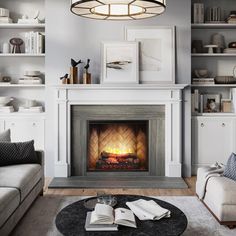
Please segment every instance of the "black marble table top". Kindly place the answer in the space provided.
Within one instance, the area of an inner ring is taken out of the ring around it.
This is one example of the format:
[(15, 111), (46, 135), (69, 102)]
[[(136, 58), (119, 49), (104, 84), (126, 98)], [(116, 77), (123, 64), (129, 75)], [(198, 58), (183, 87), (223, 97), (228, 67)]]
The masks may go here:
[(84, 200), (81, 200), (69, 205), (60, 211), (57, 216), (55, 221), (57, 229), (65, 236), (130, 236), (174, 236), (181, 235), (185, 230), (187, 226), (187, 219), (184, 213), (179, 209), (173, 205), (164, 201), (153, 198), (143, 196), (133, 195), (116, 195), (118, 203), (114, 208), (120, 207), (129, 208), (124, 204), (128, 201), (134, 201), (139, 199), (152, 200), (156, 202), (161, 206), (171, 211), (171, 218), (163, 218), (157, 221), (140, 221), (136, 216), (137, 229), (123, 226), (118, 226), (119, 231), (107, 232), (88, 232), (84, 229), (87, 212), (89, 210), (84, 207)]

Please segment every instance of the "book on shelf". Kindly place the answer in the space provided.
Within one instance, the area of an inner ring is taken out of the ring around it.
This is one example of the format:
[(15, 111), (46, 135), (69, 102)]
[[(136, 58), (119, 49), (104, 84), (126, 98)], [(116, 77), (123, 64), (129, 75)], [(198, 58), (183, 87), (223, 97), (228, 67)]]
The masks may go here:
[(18, 19), (18, 22), (16, 23), (21, 24), (39, 24), (39, 22), (40, 24), (39, 19)]
[(215, 83), (215, 79), (213, 78), (193, 78), (192, 80), (192, 84), (197, 85), (214, 85)]
[(28, 107), (24, 107), (20, 106), (18, 112), (21, 113), (41, 113), (43, 112), (43, 108), (42, 106)]
[(28, 54), (41, 54), (45, 52), (45, 33), (43, 32), (34, 32), (33, 31), (25, 33), (25, 53)]
[(206, 23), (221, 23), (221, 8), (216, 6), (212, 7), (209, 7), (207, 10), (207, 19)]
[(164, 208), (159, 205), (153, 200), (148, 200), (141, 199), (131, 202), (126, 202), (126, 204), (139, 219), (140, 220), (159, 220), (163, 218), (168, 218), (172, 215), (171, 214), (170, 210)]
[(14, 112), (14, 110), (13, 106), (0, 106), (0, 113), (10, 113)]
[(12, 23), (13, 21), (11, 18), (7, 17), (0, 17), (0, 24), (3, 24)]
[(193, 6), (193, 23), (197, 24), (202, 23), (204, 23), (204, 4), (202, 3), (194, 3)]
[(224, 53), (232, 54), (236, 54), (236, 48), (225, 48), (224, 51)]
[(122, 208), (118, 208), (114, 209), (110, 206), (105, 204), (98, 204), (100, 203), (96, 204), (94, 211), (91, 212), (91, 215), (90, 224), (96, 224), (94, 225), (105, 224), (110, 225), (114, 224), (126, 226), (135, 228), (137, 227), (136, 224), (135, 217), (132, 211), (128, 209)]

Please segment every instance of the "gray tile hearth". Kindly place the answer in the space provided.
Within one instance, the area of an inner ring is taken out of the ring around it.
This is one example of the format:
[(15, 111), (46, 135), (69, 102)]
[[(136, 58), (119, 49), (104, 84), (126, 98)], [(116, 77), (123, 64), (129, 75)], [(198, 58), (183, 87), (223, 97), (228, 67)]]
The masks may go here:
[(54, 178), (50, 184), (48, 188), (148, 188), (171, 189), (184, 189), (189, 188), (185, 182), (182, 178), (164, 177), (154, 177), (150, 176), (140, 177), (135, 176), (125, 177), (107, 177), (107, 180), (103, 177), (85, 176), (76, 176), (78, 177), (60, 178)]

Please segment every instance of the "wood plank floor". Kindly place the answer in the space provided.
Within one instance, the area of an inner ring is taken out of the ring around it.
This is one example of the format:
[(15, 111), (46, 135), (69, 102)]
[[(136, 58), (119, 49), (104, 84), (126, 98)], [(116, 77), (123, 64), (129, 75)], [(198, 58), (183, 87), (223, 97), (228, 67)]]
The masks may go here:
[(196, 177), (189, 177), (191, 178), (186, 178), (184, 179), (187, 184), (190, 187), (187, 189), (135, 189), (124, 189), (126, 188), (118, 189), (48, 189), (48, 186), (52, 179), (48, 178), (45, 179), (45, 183), (44, 194), (47, 195), (52, 195), (77, 196), (94, 196), (98, 194), (96, 193), (117, 194), (132, 194), (136, 195), (157, 196), (191, 196), (195, 195), (195, 189)]

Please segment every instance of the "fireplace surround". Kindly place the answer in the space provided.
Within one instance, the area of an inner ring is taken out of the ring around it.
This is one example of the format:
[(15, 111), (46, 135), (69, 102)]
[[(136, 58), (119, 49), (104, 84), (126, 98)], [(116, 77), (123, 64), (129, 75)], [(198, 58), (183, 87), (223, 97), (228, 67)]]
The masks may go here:
[[(75, 146), (80, 153), (88, 150), (87, 141), (88, 135), (84, 133), (84, 143), (81, 144), (74, 136), (78, 129), (74, 129), (73, 119), (73, 113), (76, 107), (85, 108), (98, 107), (99, 106), (106, 107), (110, 106), (114, 108), (114, 112), (119, 110), (117, 106), (128, 107), (126, 114), (130, 112), (130, 106), (137, 107), (151, 111), (150, 107), (162, 108), (165, 111), (162, 114), (164, 121), (164, 131), (163, 156), (162, 173), (159, 172), (158, 165), (150, 165), (150, 157), (147, 170), (137, 172), (130, 170), (127, 174), (140, 176), (144, 175), (160, 175), (168, 177), (182, 177), (182, 90), (187, 86), (182, 84), (168, 85), (139, 85), (127, 85), (123, 86), (105, 85), (60, 85), (56, 86), (56, 120), (57, 132), (55, 142), (57, 149), (55, 160), (55, 177), (88, 176), (96, 174), (96, 171), (87, 171), (87, 164), (83, 162), (76, 164), (77, 170), (73, 169), (74, 156), (73, 143), (77, 141)], [(125, 121), (129, 120), (146, 121), (150, 124), (150, 118), (141, 117), (129, 119), (126, 117), (117, 117), (113, 114), (109, 117), (105, 117), (103, 112), (103, 121)], [(148, 145), (152, 147), (148, 151), (149, 158), (157, 145), (152, 140), (148, 139)], [(85, 126), (87, 129), (88, 121), (100, 121), (101, 119), (97, 117), (87, 118), (86, 118)], [(112, 172), (112, 176), (117, 175), (124, 172), (120, 170), (117, 172)], [(109, 172), (105, 172), (104, 175), (109, 175)], [(79, 148), (82, 144), (85, 148)], [(80, 161), (84, 158), (78, 158)], [(147, 136), (150, 137), (150, 132)], [(83, 113), (77, 112), (81, 115)]]
[(119, 176), (130, 175), (164, 176), (165, 162), (165, 106), (161, 105), (118, 105), (114, 106), (108, 105), (72, 105), (71, 110), (71, 176), (89, 176), (93, 175), (105, 176), (110, 174)]

